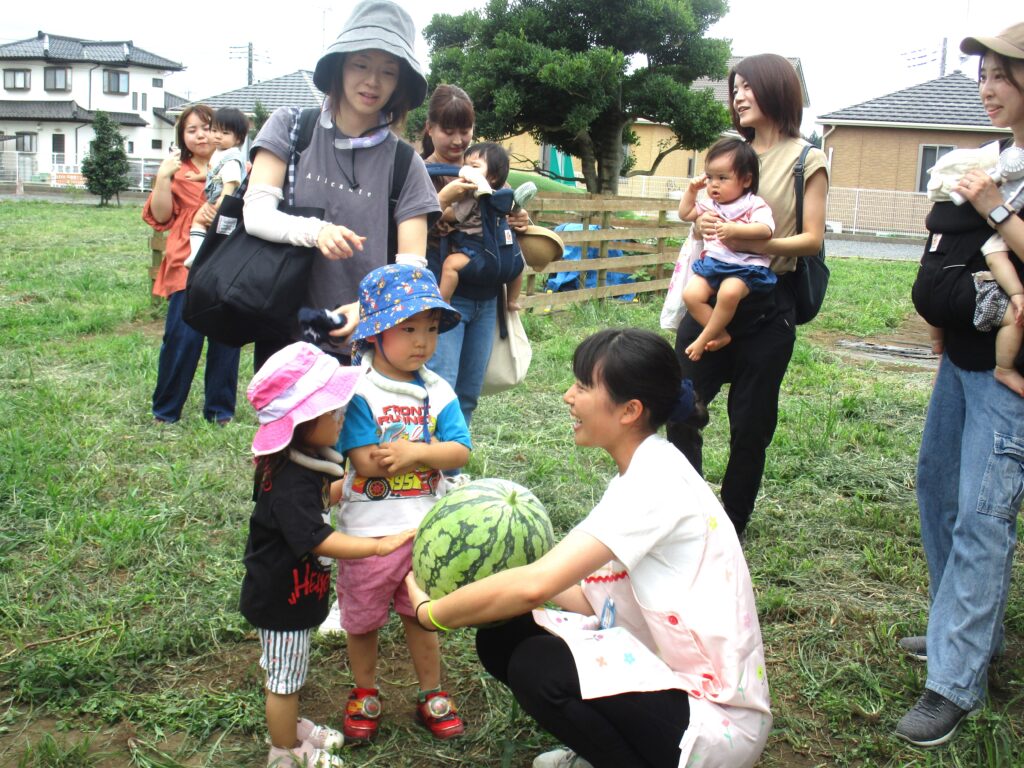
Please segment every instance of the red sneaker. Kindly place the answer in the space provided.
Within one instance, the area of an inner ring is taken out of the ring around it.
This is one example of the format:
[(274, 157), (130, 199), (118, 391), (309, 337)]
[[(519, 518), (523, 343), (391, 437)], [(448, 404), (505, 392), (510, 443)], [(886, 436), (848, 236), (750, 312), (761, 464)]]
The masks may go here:
[(362, 688), (354, 688), (348, 698), (343, 725), (343, 733), (346, 739), (365, 742), (371, 741), (376, 736), (382, 711), (378, 689)]
[(453, 701), (445, 691), (441, 691), (428, 694), (426, 700), (417, 706), (417, 715), (419, 720), (431, 733), (435, 738), (443, 740), (461, 736), (464, 731), (464, 724)]

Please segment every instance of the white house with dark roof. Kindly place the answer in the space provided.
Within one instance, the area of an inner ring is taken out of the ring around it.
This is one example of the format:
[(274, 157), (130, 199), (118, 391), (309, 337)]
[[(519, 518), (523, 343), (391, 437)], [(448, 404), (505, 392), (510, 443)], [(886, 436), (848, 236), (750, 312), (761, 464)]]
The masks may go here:
[(816, 121), (822, 126), (823, 148), (831, 160), (831, 186), (923, 193), (926, 188), (928, 169), (946, 152), (957, 147), (977, 147), (1010, 135), (1008, 131), (993, 127), (981, 105), (976, 79), (956, 70), (951, 74), (820, 116)]
[(174, 119), (166, 113), (185, 101), (164, 89), (165, 78), (184, 69), (183, 65), (134, 46), (131, 41), (92, 41), (40, 32), (33, 38), (0, 45), (0, 67), (3, 77), (3, 89), (0, 93), (0, 145), (5, 163), (9, 163), (12, 150), (16, 152), (20, 180), (47, 181), (70, 166), (76, 166), (87, 153), (93, 136), (92, 123), (100, 109), (112, 117), (125, 137), (129, 158), (159, 157), (165, 155), (174, 139)]

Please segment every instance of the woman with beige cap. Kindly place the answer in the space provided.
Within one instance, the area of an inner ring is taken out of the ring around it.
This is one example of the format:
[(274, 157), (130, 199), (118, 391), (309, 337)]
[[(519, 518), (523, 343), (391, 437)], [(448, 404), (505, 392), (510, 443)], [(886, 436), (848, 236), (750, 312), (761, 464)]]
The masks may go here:
[[(390, 189), (400, 141), (392, 129), (403, 124), (407, 113), (424, 101), (427, 85), (414, 51), (416, 31), (409, 13), (391, 0), (364, 0), (356, 5), (337, 39), (318, 60), (313, 75), (314, 85), (326, 94), (308, 146), (298, 158), (293, 179), (287, 178), (291, 153), (298, 131), (298, 111), (282, 108), (271, 116), (253, 143), (253, 165), (245, 198), (245, 224), (249, 233), (276, 242), (289, 242), (318, 249), (305, 302), (307, 307), (337, 309), (347, 321), (332, 332), (324, 350), (345, 357), (349, 350), (342, 342), (358, 323), (357, 288), (362, 277), (394, 258), (388, 247)], [(421, 159), (409, 151), (406, 176), (394, 206), (393, 221), (397, 228), (397, 253), (425, 257), (428, 214), (439, 212), (437, 196)], [(323, 217), (293, 216), (278, 210), (281, 202), (293, 197), (295, 206), (323, 209)], [(256, 346), (255, 354), (257, 366), (282, 344)]]
[[(922, 541), (929, 569), (930, 610), (926, 636), (901, 638), (899, 645), (914, 657), (928, 662), (924, 693), (898, 723), (895, 734), (913, 744), (926, 747), (948, 742), (967, 713), (984, 705), (988, 666), (1003, 644), (1003, 627), (1016, 540), (1016, 524), (1024, 490), (1024, 399), (993, 377), (996, 331), (982, 332), (974, 328), (970, 318), (955, 317), (951, 311), (948, 317), (925, 316), (929, 322), (942, 328), (944, 349), (927, 414), (919, 456), (917, 486)], [(970, 170), (953, 189), (971, 203), (958, 208), (951, 203), (936, 203), (928, 217), (929, 237), (921, 272), (932, 255), (954, 254), (953, 248), (964, 247), (967, 268), (962, 271), (973, 295), (973, 273), (987, 268), (980, 247), (996, 230), (1012, 251), (1017, 272), (1024, 279), (1024, 220), (1007, 206), (994, 180), (982, 170)], [(980, 56), (979, 91), (982, 105), (994, 126), (1013, 132), (1002, 148), (1024, 145), (1024, 23), (1018, 23), (992, 37), (968, 37), (961, 42), (962, 52)], [(927, 295), (920, 295), (920, 275), (914, 298), (920, 312), (928, 312)]]

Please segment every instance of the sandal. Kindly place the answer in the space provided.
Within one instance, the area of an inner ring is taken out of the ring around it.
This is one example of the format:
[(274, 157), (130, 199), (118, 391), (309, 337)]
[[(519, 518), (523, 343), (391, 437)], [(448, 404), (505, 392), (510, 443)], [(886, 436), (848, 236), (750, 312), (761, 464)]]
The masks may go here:
[(417, 706), (417, 715), (419, 720), (430, 732), (435, 738), (443, 740), (461, 736), (464, 731), (464, 724), (452, 699), (445, 691), (428, 693), (426, 700)]
[(317, 724), (305, 718), (300, 718), (297, 724), (297, 735), (300, 741), (308, 742), (318, 749), (330, 751), (338, 749), (344, 745), (344, 737), (342, 733), (327, 726)]
[(372, 741), (376, 735), (382, 710), (378, 688), (354, 688), (348, 698), (343, 725), (343, 733), (345, 738), (350, 740), (364, 742)]

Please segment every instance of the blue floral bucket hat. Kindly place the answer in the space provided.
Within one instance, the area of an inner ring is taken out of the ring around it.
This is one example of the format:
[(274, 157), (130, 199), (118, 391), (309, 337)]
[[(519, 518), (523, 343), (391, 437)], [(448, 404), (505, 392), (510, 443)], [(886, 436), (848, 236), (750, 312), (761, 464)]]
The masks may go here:
[(406, 319), (426, 310), (436, 309), (440, 310), (439, 332), (443, 333), (455, 327), (461, 319), (461, 314), (442, 299), (434, 275), (426, 268), (403, 264), (392, 264), (372, 270), (359, 284), (360, 322), (351, 338), (354, 353), (358, 354), (365, 348), (366, 340), (398, 325)]

